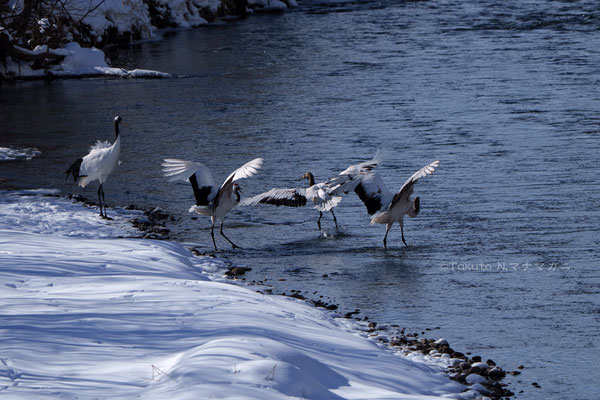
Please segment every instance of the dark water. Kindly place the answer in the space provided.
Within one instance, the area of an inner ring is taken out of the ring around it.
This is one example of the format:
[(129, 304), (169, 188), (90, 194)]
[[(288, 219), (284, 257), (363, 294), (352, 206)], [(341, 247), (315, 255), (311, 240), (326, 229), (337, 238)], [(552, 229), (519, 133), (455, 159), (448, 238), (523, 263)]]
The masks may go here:
[(163, 40), (121, 50), (119, 54), (145, 67), (187, 76), (168, 80), (90, 80), (25, 83), (0, 87), (0, 146), (37, 147), (43, 153), (30, 161), (0, 163), (0, 187), (53, 187), (95, 198), (95, 187), (82, 192), (63, 180), (62, 172), (97, 139), (112, 139), (112, 117), (122, 115), (122, 164), (105, 188), (110, 205), (159, 206), (181, 219), (172, 227), (174, 239), (195, 242), (210, 251), (209, 218), (190, 220), (191, 188), (167, 183), (160, 175), (160, 160), (166, 156), (193, 159), (212, 167), (218, 180), (253, 157), (265, 157), (265, 167), (257, 177), (241, 182), (246, 194), (301, 184), (295, 180), (309, 169), (321, 180), (381, 150), (385, 160), (379, 171), (393, 192), (417, 169), (437, 158), (442, 163), (434, 175), (419, 182), (416, 192), (422, 199), (422, 214), (405, 222), (405, 235), (411, 247), (402, 247), (398, 228), (390, 232), (388, 252), (382, 250), (383, 226), (372, 226), (357, 196), (347, 196), (336, 210), (342, 233), (337, 236), (329, 214), (323, 217), (324, 236), (317, 229), (314, 209), (237, 208), (228, 216), (226, 233), (246, 250), (230, 251), (219, 238), (225, 256), (237, 264), (254, 268), (247, 279), (265, 281), (276, 292), (299, 290), (310, 299), (322, 296), (345, 312), (359, 308), (363, 315), (381, 323), (395, 323), (413, 332), (440, 326), (429, 335), (447, 338), (455, 349), (491, 358), (507, 370), (526, 365), (521, 376), (507, 379), (519, 399), (596, 399), (599, 373), (600, 280), (598, 249), (600, 242), (600, 175), (596, 169), (600, 156), (600, 11), (596, 1), (497, 1), (465, 2), (435, 0), (418, 2), (366, 1), (303, 2), (303, 6), (286, 14), (254, 17), (204, 29), (167, 34)]

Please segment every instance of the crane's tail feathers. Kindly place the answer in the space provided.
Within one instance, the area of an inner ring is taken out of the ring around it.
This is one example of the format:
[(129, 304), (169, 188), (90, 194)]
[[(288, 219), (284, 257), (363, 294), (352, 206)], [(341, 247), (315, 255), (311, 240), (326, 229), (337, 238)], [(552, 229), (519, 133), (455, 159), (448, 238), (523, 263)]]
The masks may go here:
[(196, 162), (178, 159), (164, 159), (162, 166), (163, 175), (168, 178), (167, 180), (171, 182), (174, 181), (186, 181), (195, 173), (201, 168), (205, 165)]
[(389, 213), (388, 211), (384, 211), (376, 214), (372, 217), (370, 222), (372, 225), (375, 224), (387, 224), (389, 221)]
[(80, 158), (74, 162), (67, 170), (65, 173), (66, 173), (66, 178), (64, 179), (68, 179), (69, 175), (72, 174), (75, 183), (79, 177), (81, 165), (83, 161), (83, 158)]
[(199, 206), (195, 205), (191, 207), (190, 206), (189, 212), (194, 212), (199, 214), (208, 216), (212, 216), (213, 212), (213, 208), (209, 206)]
[(415, 198), (410, 206), (410, 207), (407, 213), (410, 217), (416, 217), (420, 211), (420, 199), (419, 197), (415, 197)]

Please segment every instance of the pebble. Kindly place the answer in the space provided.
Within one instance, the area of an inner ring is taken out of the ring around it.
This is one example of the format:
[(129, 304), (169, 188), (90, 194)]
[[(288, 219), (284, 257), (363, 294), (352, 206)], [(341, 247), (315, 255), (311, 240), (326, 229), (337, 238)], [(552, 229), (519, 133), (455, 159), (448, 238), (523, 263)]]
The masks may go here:
[(500, 379), (504, 378), (506, 375), (506, 374), (501, 368), (497, 367), (494, 367), (489, 370), (488, 375), (490, 377), (497, 380)]
[(472, 363), (470, 370), (468, 370), (472, 373), (480, 374), (484, 375), (487, 374), (488, 366), (487, 364), (481, 362), (477, 362), (473, 364)]
[(225, 273), (226, 276), (238, 276), (245, 275), (245, 273), (252, 270), (252, 268), (244, 267), (230, 267)]

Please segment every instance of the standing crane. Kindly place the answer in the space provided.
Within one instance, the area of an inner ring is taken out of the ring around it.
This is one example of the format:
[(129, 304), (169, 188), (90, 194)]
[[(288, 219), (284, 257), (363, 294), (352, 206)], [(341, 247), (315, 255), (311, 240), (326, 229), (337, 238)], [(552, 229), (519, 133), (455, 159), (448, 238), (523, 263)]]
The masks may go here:
[(106, 213), (106, 206), (103, 185), (119, 163), (119, 159), (121, 143), (119, 132), (119, 125), (122, 120), (118, 115), (114, 119), (114, 123), (116, 139), (111, 145), (108, 141), (99, 141), (91, 147), (90, 152), (85, 156), (77, 160), (67, 169), (66, 174), (67, 179), (71, 173), (74, 180), (80, 186), (85, 188), (90, 183), (97, 179), (100, 183), (98, 190), (98, 195), (100, 206), (100, 217), (109, 219)]
[(214, 234), (215, 221), (220, 220), (220, 234), (235, 248), (240, 248), (223, 233), (224, 217), (232, 208), (240, 202), (242, 190), (237, 183), (238, 180), (250, 177), (257, 173), (263, 162), (263, 158), (256, 158), (240, 167), (230, 174), (220, 187), (217, 187), (211, 171), (207, 166), (196, 162), (178, 159), (165, 159), (162, 165), (164, 175), (171, 181), (187, 181), (191, 183), (195, 198), (196, 204), (190, 208), (188, 212), (194, 212), (211, 217), (211, 235), (215, 251), (217, 250)]

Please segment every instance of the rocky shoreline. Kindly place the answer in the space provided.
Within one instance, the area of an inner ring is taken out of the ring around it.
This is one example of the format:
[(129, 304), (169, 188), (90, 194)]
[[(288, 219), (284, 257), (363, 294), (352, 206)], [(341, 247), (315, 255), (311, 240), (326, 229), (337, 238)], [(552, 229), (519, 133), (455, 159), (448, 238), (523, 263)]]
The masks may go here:
[[(416, 332), (407, 333), (406, 328), (402, 328), (398, 325), (385, 325), (369, 320), (368, 316), (358, 317), (362, 312), (358, 309), (340, 315), (341, 318), (352, 319), (360, 322), (364, 333), (375, 340), (383, 343), (392, 349), (402, 351), (405, 356), (414, 355), (426, 356), (443, 360), (446, 371), (450, 378), (464, 385), (466, 390), (473, 390), (490, 399), (495, 400), (510, 398), (515, 395), (502, 380), (508, 375), (517, 376), (525, 366), (520, 365), (517, 370), (509, 371), (502, 369), (491, 358), (482, 363), (482, 356), (473, 355), (469, 352), (464, 353), (454, 350), (444, 338), (435, 339), (423, 337), (429, 332), (440, 328), (427, 328), (420, 334)], [(248, 285), (264, 286), (256, 292), (271, 295), (279, 295), (296, 298), (310, 303), (315, 306), (339, 313), (339, 305), (326, 302), (321, 298), (309, 299), (296, 289), (289, 292), (276, 293), (263, 282), (257, 281), (246, 282), (244, 275), (252, 268), (231, 265), (225, 273), (230, 279), (241, 281)], [(535, 381), (533, 387), (540, 387)], [(215, 257), (215, 254), (201, 254), (211, 256)]]
[(103, 51), (113, 46), (124, 45), (159, 37), (156, 33), (162, 29), (188, 29), (203, 26), (222, 19), (243, 18), (254, 13), (282, 12), (297, 5), (296, 0), (133, 0), (125, 2), (110, 2), (102, 0), (83, 9), (74, 4), (52, 0), (26, 1), (0, 5), (0, 82), (18, 80), (92, 77), (149, 78), (163, 78), (171, 76), (167, 73), (136, 68), (111, 67)]
[[(132, 226), (141, 232), (140, 238), (160, 240), (169, 240), (170, 229), (165, 226), (167, 221), (175, 222), (175, 218), (171, 216), (158, 207), (143, 209), (131, 204), (122, 208), (129, 211), (134, 210), (140, 211), (144, 214), (135, 217), (129, 220)], [(85, 206), (97, 208), (99, 206), (96, 202), (89, 200), (83, 196), (78, 194), (71, 194), (67, 196), (71, 201), (80, 203)]]
[[(312, 300), (296, 289), (289, 292), (276, 293), (263, 281), (246, 281), (245, 274), (252, 268), (237, 266), (230, 262), (224, 276), (248, 286), (258, 286), (257, 293), (292, 297), (309, 303), (317, 307), (338, 313), (340, 318), (356, 320), (364, 334), (396, 351), (401, 351), (405, 356), (416, 355), (438, 358), (443, 361), (446, 372), (450, 378), (464, 385), (466, 390), (473, 390), (492, 400), (506, 399), (515, 395), (502, 380), (508, 375), (515, 376), (520, 375), (523, 365), (512, 371), (501, 369), (493, 360), (487, 359), (484, 363), (481, 356), (473, 355), (469, 352), (463, 353), (452, 348), (445, 338), (426, 338), (427, 333), (441, 328), (427, 328), (419, 334), (418, 332), (406, 332), (406, 328), (402, 328), (398, 325), (384, 325), (371, 320), (366, 316), (360, 317), (361, 311), (357, 309), (341, 314), (339, 305), (325, 301), (322, 296)], [(143, 216), (133, 218), (129, 221), (133, 227), (143, 232), (142, 237), (157, 240), (169, 240), (170, 229), (166, 227), (168, 222), (175, 223), (176, 219), (160, 208), (142, 209), (134, 205), (128, 205), (123, 209), (143, 211)], [(97, 207), (97, 204), (79, 195), (72, 194), (67, 197), (88, 207)], [(214, 252), (202, 252), (195, 248), (188, 249), (196, 256), (218, 258)], [(532, 386), (539, 389), (540, 385), (533, 381)]]

